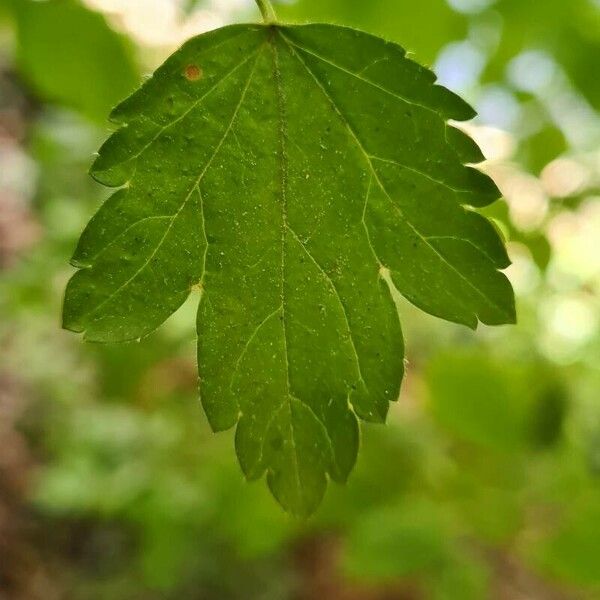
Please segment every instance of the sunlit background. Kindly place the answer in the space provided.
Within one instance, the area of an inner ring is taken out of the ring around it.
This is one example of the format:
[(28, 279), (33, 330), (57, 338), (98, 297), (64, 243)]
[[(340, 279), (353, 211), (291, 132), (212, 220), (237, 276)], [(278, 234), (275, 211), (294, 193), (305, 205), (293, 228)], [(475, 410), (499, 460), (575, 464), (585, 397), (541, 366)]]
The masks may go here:
[(392, 407), (388, 426), (365, 426), (359, 464), (346, 487), (331, 485), (323, 506), (309, 522), (296, 522), (282, 513), (261, 483), (245, 484), (234, 455), (232, 433), (212, 435), (197, 400), (193, 298), (155, 334), (138, 344), (96, 346), (60, 329), (61, 294), (73, 269), (67, 264), (80, 231), (108, 193), (86, 175), (93, 153), (109, 132), (106, 114), (187, 37), (233, 22), (259, 18), (252, 0), (0, 0), (0, 600), (258, 599), (341, 600), (559, 600), (600, 598), (600, 9), (599, 0), (303, 0), (274, 3), (281, 19), (297, 22), (316, 20), (356, 26), (398, 42), (476, 107), (479, 117), (465, 126), (489, 159), (484, 166), (497, 182), (506, 199), (485, 210), (506, 236), (513, 264), (507, 271), (517, 293), (519, 325), (473, 331), (426, 316), (406, 303), (400, 307), (407, 347), (407, 375), (399, 402)]

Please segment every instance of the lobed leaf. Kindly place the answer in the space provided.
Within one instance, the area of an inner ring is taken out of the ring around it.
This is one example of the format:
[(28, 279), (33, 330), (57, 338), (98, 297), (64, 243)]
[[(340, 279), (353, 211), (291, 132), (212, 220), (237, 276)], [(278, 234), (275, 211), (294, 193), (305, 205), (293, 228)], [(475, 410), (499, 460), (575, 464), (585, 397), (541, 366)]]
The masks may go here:
[(498, 199), (498, 189), (488, 177), (466, 164), (484, 159), (473, 141), (446, 121), (471, 119), (473, 110), (454, 94), (436, 84), (433, 73), (409, 60), (399, 46), (351, 29), (326, 25), (287, 26), (234, 25), (194, 38), (173, 54), (143, 87), (114, 110), (111, 118), (122, 126), (103, 145), (91, 173), (102, 184), (120, 188), (102, 207), (83, 233), (72, 262), (80, 268), (68, 285), (64, 310), (64, 327), (83, 333), (88, 340), (110, 342), (135, 339), (151, 333), (181, 305), (195, 286), (202, 289), (197, 322), (201, 399), (214, 431), (236, 427), (236, 449), (242, 469), (250, 480), (266, 474), (270, 489), (286, 510), (302, 516), (314, 511), (324, 494), (327, 477), (344, 482), (356, 461), (359, 436), (357, 419), (384, 422), (390, 402), (398, 398), (403, 371), (403, 339), (392, 288), (428, 313), (469, 326), (514, 322), (513, 290), (500, 270), (510, 264), (502, 242), (492, 225), (474, 210)]

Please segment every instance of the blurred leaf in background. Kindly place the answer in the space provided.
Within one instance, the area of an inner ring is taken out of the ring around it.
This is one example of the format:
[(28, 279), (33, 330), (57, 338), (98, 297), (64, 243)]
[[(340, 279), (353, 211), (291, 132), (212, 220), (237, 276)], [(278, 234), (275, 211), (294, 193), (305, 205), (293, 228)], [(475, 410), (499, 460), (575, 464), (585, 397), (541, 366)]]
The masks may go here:
[(16, 34), (16, 65), (33, 89), (41, 98), (77, 109), (86, 116), (100, 123), (105, 122), (109, 111), (118, 102), (131, 93), (140, 81), (132, 43), (109, 27), (104, 16), (87, 8), (76, 0), (7, 0), (15, 22)]
[(485, 447), (506, 452), (522, 451), (535, 440), (539, 443), (554, 443), (560, 434), (564, 414), (563, 403), (563, 393), (550, 371), (545, 372), (538, 364), (516, 363), (506, 359), (500, 360), (487, 356), (479, 350), (469, 352), (462, 351), (438, 355), (428, 366), (426, 377), (431, 396), (431, 410), (437, 421), (457, 438)]
[(297, 21), (329, 22), (359, 28), (399, 43), (420, 62), (431, 65), (440, 50), (448, 40), (463, 37), (467, 31), (467, 20), (460, 14), (456, 12), (443, 0), (424, 0), (417, 2), (410, 2), (402, 0), (383, 0), (367, 2), (360, 0), (299, 0), (295, 2), (283, 2), (277, 9), (282, 18)]

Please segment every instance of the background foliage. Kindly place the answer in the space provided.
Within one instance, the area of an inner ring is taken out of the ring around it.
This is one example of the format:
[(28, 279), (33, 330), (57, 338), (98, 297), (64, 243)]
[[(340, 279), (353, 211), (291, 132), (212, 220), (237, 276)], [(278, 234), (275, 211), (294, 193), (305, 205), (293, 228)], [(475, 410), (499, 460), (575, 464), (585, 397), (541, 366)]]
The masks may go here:
[(192, 299), (156, 334), (138, 344), (92, 345), (58, 329), (62, 289), (72, 270), (67, 263), (80, 229), (107, 194), (86, 175), (94, 151), (107, 134), (107, 110), (188, 35), (228, 22), (256, 17), (257, 11), (245, 0), (194, 1), (72, 0), (2, 0), (0, 10), (0, 599), (244, 598), (437, 599), (597, 598), (600, 594), (600, 226), (600, 128), (597, 68), (600, 39), (600, 6), (596, 0), (419, 0), (303, 0), (281, 3), (277, 11), (289, 21), (325, 20), (358, 26), (399, 42), (478, 108), (480, 117), (469, 127), (490, 160), (487, 167), (507, 199), (488, 210), (510, 241), (510, 276), (518, 296), (519, 326), (479, 329), (478, 333), (425, 316), (404, 302), (402, 312), (408, 354), (407, 379), (387, 427), (367, 426), (357, 469), (346, 487), (332, 486), (319, 513), (305, 524), (284, 516), (261, 484), (245, 484), (233, 456), (231, 435), (212, 436), (197, 401)]

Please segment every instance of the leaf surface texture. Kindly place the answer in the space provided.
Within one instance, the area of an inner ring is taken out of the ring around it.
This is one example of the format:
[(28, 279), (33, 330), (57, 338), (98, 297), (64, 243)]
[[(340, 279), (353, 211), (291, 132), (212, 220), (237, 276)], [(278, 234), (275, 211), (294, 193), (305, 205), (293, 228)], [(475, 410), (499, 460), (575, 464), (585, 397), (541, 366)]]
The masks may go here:
[(491, 179), (469, 165), (484, 159), (473, 141), (446, 121), (471, 119), (473, 110), (454, 94), (436, 84), (433, 73), (409, 60), (399, 46), (351, 29), (327, 25), (285, 26), (234, 25), (194, 38), (173, 54), (144, 86), (114, 110), (111, 118), (121, 125), (102, 148), (91, 172), (100, 183), (119, 188), (95, 215), (82, 236), (72, 262), (80, 268), (68, 285), (64, 313), (65, 326), (95, 341), (135, 340), (152, 332), (183, 303), (194, 286), (202, 289), (197, 321), (200, 391), (204, 408), (214, 431), (236, 426), (236, 449), (243, 471), (250, 480), (266, 474), (270, 489), (286, 510), (298, 515), (308, 515), (320, 504), (328, 477), (344, 482), (356, 461), (359, 435), (357, 419), (384, 422), (390, 401), (397, 399), (403, 374), (404, 347), (393, 288), (427, 313), (475, 328), (478, 322), (497, 324), (514, 322), (513, 292), (501, 270), (510, 264), (502, 242), (492, 225), (474, 210), (496, 200), (499, 194)]

